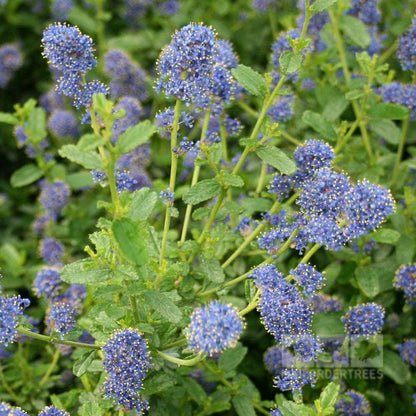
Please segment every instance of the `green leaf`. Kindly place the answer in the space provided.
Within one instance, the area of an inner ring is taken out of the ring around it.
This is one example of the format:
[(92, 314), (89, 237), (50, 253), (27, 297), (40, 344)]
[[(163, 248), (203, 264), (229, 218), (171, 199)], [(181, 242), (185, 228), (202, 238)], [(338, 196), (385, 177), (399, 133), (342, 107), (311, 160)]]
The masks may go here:
[(239, 342), (235, 348), (230, 348), (224, 351), (221, 355), (219, 359), (218, 363), (222, 368), (224, 372), (228, 372), (235, 369), (243, 360), (246, 354), (247, 354), (248, 348), (245, 347)]
[(368, 267), (357, 268), (355, 272), (356, 279), (360, 288), (365, 295), (370, 298), (374, 298), (378, 294), (380, 290), (379, 285), (379, 279), (377, 270), (371, 266), (366, 266)]
[(264, 96), (267, 90), (267, 84), (264, 77), (260, 74), (251, 68), (240, 64), (235, 68), (231, 70), (232, 74), (241, 85), (249, 92), (253, 95), (258, 96)]
[(11, 114), (10, 113), (0, 112), (0, 122), (13, 125), (17, 125), (19, 122), (17, 118)]
[(90, 34), (94, 34), (97, 33), (97, 24), (94, 18), (89, 15), (85, 10), (79, 7), (75, 6), (68, 12), (68, 15), (70, 22), (80, 27), (81, 30), (86, 32)]
[(141, 188), (140, 190), (133, 192), (129, 210), (126, 216), (134, 221), (141, 220), (147, 220), (149, 217), (157, 201), (157, 194), (153, 191), (148, 188)]
[(262, 198), (256, 198), (246, 197), (248, 198), (244, 198), (241, 202), (242, 207), (247, 211), (247, 216), (251, 215), (255, 212), (259, 212), (268, 211), (271, 207), (273, 203), (270, 199)]
[(144, 230), (139, 228), (135, 222), (127, 218), (113, 221), (112, 229), (115, 238), (124, 256), (131, 262), (139, 266), (143, 265), (148, 261), (148, 256), (145, 236), (144, 235)]
[(402, 235), (400, 238), (396, 247), (396, 259), (399, 264), (411, 263), (415, 252), (416, 247), (415, 243), (415, 239), (408, 235)]
[(195, 380), (189, 377), (183, 377), (181, 381), (184, 387), (190, 398), (194, 400), (197, 404), (204, 405), (207, 400), (207, 395), (206, 393), (200, 384)]
[(208, 259), (203, 257), (201, 261), (201, 263), (202, 269), (208, 280), (214, 283), (222, 283), (225, 279), (225, 274), (222, 268), (221, 269), (220, 261), (217, 259)]
[(311, 127), (317, 132), (321, 134), (325, 138), (331, 141), (335, 141), (337, 138), (337, 134), (333, 126), (325, 117), (318, 113), (308, 110), (303, 113), (302, 118), (303, 122), (304, 122)]
[(99, 146), (100, 146), (104, 145), (106, 141), (104, 137), (94, 134), (84, 134), (79, 140), (77, 144), (77, 148), (83, 151), (87, 151), (94, 150)]
[(116, 146), (121, 153), (126, 153), (131, 151), (135, 149), (139, 146), (147, 142), (156, 130), (155, 126), (148, 120), (147, 120), (129, 128), (122, 134), (120, 136), (117, 142)]
[(410, 378), (410, 374), (408, 366), (405, 364), (399, 355), (392, 351), (384, 348), (383, 353), (383, 373), (397, 383), (397, 384), (402, 385), (406, 384)]
[(281, 172), (287, 175), (293, 174), (296, 170), (296, 166), (293, 160), (288, 157), (285, 153), (276, 147), (272, 146), (261, 146), (256, 149), (256, 153), (262, 161), (267, 163), (277, 169)]
[(71, 188), (76, 190), (85, 188), (86, 187), (92, 186), (94, 185), (94, 181), (90, 172), (89, 172), (81, 171), (83, 172), (78, 172), (70, 174), (66, 176), (66, 181)]
[(157, 373), (151, 375), (144, 380), (143, 387), (144, 391), (146, 391), (146, 394), (150, 396), (164, 391), (174, 386), (177, 379), (168, 374), (164, 373)]
[(99, 406), (98, 402), (89, 401), (89, 402), (84, 403), (81, 408), (81, 416), (100, 416), (103, 414), (103, 410)]
[(303, 59), (303, 55), (299, 53), (297, 54), (291, 51), (285, 51), (280, 55), (279, 62), (281, 72), (285, 75), (288, 75), (298, 71), (301, 66)]
[(285, 400), (279, 405), (279, 409), (283, 416), (300, 416), (298, 411), (298, 407), (297, 404), (291, 401)]
[(342, 313), (331, 312), (326, 314), (316, 314), (313, 318), (312, 324), (312, 328), (315, 334), (320, 337), (324, 337), (339, 336), (344, 334), (344, 326), (341, 320)]
[(73, 145), (64, 145), (59, 151), (60, 155), (82, 166), (87, 169), (96, 170), (103, 170), (102, 162), (100, 157), (97, 153), (89, 151), (89, 152), (84, 151), (80, 150), (77, 146)]
[(146, 303), (157, 311), (161, 315), (166, 318), (169, 322), (178, 323), (182, 317), (182, 313), (180, 309), (176, 306), (168, 295), (164, 293), (154, 290), (149, 290), (144, 296)]
[(370, 236), (368, 237), (380, 243), (395, 245), (393, 244), (397, 243), (400, 238), (401, 234), (397, 231), (392, 229), (383, 228), (376, 231), (368, 235)]
[(30, 142), (35, 143), (39, 143), (47, 136), (46, 125), (46, 113), (44, 109), (39, 107), (35, 107), (30, 113), (28, 117), (27, 123), (27, 127), (25, 128), (25, 132), (29, 138)]
[(220, 183), (215, 179), (206, 179), (197, 183), (193, 186), (184, 194), (183, 199), (186, 204), (195, 205), (219, 195), (222, 189)]
[(408, 118), (409, 114), (408, 108), (400, 105), (388, 103), (380, 103), (372, 106), (369, 110), (369, 114), (370, 118), (379, 119), (400, 120)]
[(338, 0), (317, 0), (312, 4), (311, 9), (313, 13), (317, 13), (327, 9), (328, 8), (336, 2)]
[(351, 41), (356, 45), (362, 48), (366, 48), (370, 45), (371, 39), (365, 24), (358, 19), (352, 16), (348, 15), (344, 15), (339, 18), (339, 23), (340, 27), (345, 34), (350, 37)]
[(232, 398), (232, 403), (236, 412), (238, 416), (256, 416), (256, 413), (253, 405), (250, 399), (247, 397), (243, 395), (238, 394)]
[(43, 176), (43, 172), (40, 168), (33, 164), (29, 164), (22, 167), (13, 173), (11, 177), (10, 182), (13, 187), (22, 187), (30, 184), (41, 178)]
[(73, 372), (75, 376), (80, 377), (87, 372), (88, 369), (90, 365), (94, 360), (96, 356), (96, 351), (88, 351), (88, 352), (84, 354), (74, 362), (73, 367)]
[(389, 143), (395, 145), (399, 143), (401, 131), (400, 129), (393, 121), (384, 119), (372, 119), (369, 123), (370, 127), (376, 134), (380, 136), (384, 139)]
[(340, 385), (333, 382), (330, 382), (324, 389), (321, 393), (319, 398), (320, 404), (323, 409), (329, 408), (334, 406), (337, 401), (338, 395), (339, 395)]
[(64, 282), (72, 284), (97, 284), (102, 283), (112, 278), (113, 274), (112, 270), (106, 267), (101, 265), (97, 266), (91, 259), (82, 259), (67, 265), (61, 270), (61, 278)]
[(231, 174), (227, 172), (224, 172), (223, 179), (225, 183), (229, 186), (236, 187), (243, 187), (244, 185), (244, 180), (239, 175)]
[(350, 91), (345, 94), (345, 98), (348, 100), (352, 101), (357, 99), (363, 96), (364, 96), (364, 91), (360, 89), (355, 89), (351, 91)]

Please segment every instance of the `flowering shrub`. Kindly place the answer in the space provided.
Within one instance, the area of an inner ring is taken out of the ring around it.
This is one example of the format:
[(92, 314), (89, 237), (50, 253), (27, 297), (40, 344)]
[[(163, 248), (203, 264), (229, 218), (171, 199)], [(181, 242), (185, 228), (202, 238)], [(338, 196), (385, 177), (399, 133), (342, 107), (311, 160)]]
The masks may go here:
[(0, 415), (80, 416), (139, 415), (354, 415), (413, 414), (416, 394), (415, 368), (416, 236), (415, 156), (414, 137), (415, 104), (416, 20), (412, 15), (413, 2), (340, 0), (259, 1), (129, 0), (111, 3), (104, 0), (40, 1), (2, 0), (0, 10), (0, 136), (5, 149), (0, 198), (1, 239), (0, 342)]

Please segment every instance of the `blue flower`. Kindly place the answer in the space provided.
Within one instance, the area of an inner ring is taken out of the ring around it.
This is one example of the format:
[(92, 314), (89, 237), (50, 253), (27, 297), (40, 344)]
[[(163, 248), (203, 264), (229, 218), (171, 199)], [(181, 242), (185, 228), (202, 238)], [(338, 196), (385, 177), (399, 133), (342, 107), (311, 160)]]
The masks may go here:
[(280, 346), (275, 346), (269, 348), (266, 352), (263, 359), (265, 366), (270, 372), (273, 376), (277, 376), (284, 368), (292, 367), (295, 361), (295, 357), (293, 355), (289, 350), (285, 348), (281, 348)]
[(352, 0), (351, 5), (353, 6), (348, 10), (348, 14), (358, 17), (362, 22), (368, 24), (373, 25), (378, 23), (381, 19), (381, 13), (378, 7), (378, 0)]
[(0, 344), (5, 344), (6, 346), (15, 340), (17, 335), (18, 317), (22, 315), (24, 311), (30, 304), (29, 299), (19, 297), (19, 295), (6, 297), (0, 295)]
[(294, 153), (294, 160), (299, 170), (307, 174), (311, 174), (322, 168), (330, 168), (335, 157), (334, 151), (330, 145), (322, 141), (314, 140), (309, 140), (297, 147)]
[(68, 111), (62, 110), (53, 111), (48, 120), (48, 126), (49, 130), (53, 133), (53, 135), (59, 138), (70, 137), (75, 137), (79, 134), (79, 130), (78, 123), (73, 113)]
[(409, 340), (398, 346), (398, 349), (400, 353), (400, 355), (404, 362), (405, 362), (409, 365), (414, 366), (416, 366), (416, 341), (412, 340)]
[(157, 62), (157, 68), (158, 78), (156, 81), (156, 90), (159, 94), (163, 92), (167, 97), (174, 97), (189, 104), (193, 103), (201, 107), (206, 108), (209, 104), (209, 96), (212, 86), (212, 74), (214, 63), (214, 57), (216, 46), (216, 36), (214, 31), (210, 28), (201, 24), (195, 24), (191, 23), (175, 33), (170, 44), (164, 48)]
[(39, 412), (38, 416), (70, 416), (70, 414), (64, 410), (61, 410), (57, 408), (54, 406), (50, 406), (46, 407)]
[(59, 271), (51, 268), (45, 267), (37, 273), (33, 286), (34, 293), (39, 297), (43, 295), (48, 299), (52, 297), (57, 295), (62, 288), (62, 282)]
[(310, 305), (316, 315), (318, 313), (339, 312), (342, 310), (342, 303), (337, 297), (328, 295), (323, 293), (319, 293), (321, 294), (316, 294), (309, 298)]
[(59, 298), (55, 298), (47, 314), (46, 321), (49, 327), (55, 332), (61, 335), (61, 336), (66, 334), (74, 328), (76, 323), (75, 318), (76, 312), (71, 304), (67, 303), (61, 303)]
[(113, 131), (112, 142), (115, 143), (121, 134), (125, 132), (128, 128), (133, 126), (139, 123), (140, 119), (143, 114), (143, 109), (140, 101), (135, 98), (131, 96), (122, 96), (113, 110), (118, 113), (122, 108), (125, 112), (125, 115), (121, 118), (116, 119), (113, 126)]
[(396, 55), (401, 65), (403, 70), (408, 70), (412, 71), (415, 69), (416, 57), (416, 18), (414, 17), (410, 26), (407, 32), (402, 35), (399, 39), (399, 44), (396, 53)]
[(304, 386), (310, 383), (313, 387), (316, 380), (316, 375), (312, 372), (303, 369), (293, 368), (282, 369), (284, 370), (274, 379), (274, 386), (283, 391), (300, 392)]
[(190, 318), (188, 338), (188, 347), (196, 353), (205, 352), (210, 356), (214, 356), (221, 353), (224, 349), (235, 347), (244, 328), (244, 324), (243, 319), (239, 316), (238, 311), (235, 307), (215, 301), (211, 301), (208, 305), (201, 307), (195, 308)]
[(16, 71), (20, 68), (23, 62), (22, 54), (18, 46), (10, 43), (6, 43), (8, 44), (3, 44), (0, 48), (0, 88), (5, 88), (10, 80), (13, 76)]
[(55, 68), (64, 73), (72, 73), (84, 75), (97, 64), (93, 54), (93, 41), (89, 36), (83, 35), (77, 27), (71, 26), (64, 23), (53, 23), (44, 30), (42, 39), (43, 55), (47, 58), (50, 65)]
[(316, 270), (315, 267), (304, 263), (300, 263), (295, 269), (291, 269), (289, 273), (293, 276), (296, 283), (303, 289), (303, 293), (307, 296), (311, 296), (318, 290), (324, 286), (325, 280), (324, 275)]
[(68, 205), (70, 193), (70, 189), (66, 183), (61, 181), (56, 181), (50, 184), (43, 183), (41, 186), (41, 192), (39, 198), (40, 201), (44, 207), (50, 214), (55, 219), (61, 211)]
[(412, 84), (404, 84), (397, 82), (393, 82), (388, 84), (383, 85), (379, 88), (379, 92), (386, 103), (392, 103), (405, 106), (409, 109), (410, 113), (410, 118), (412, 121), (416, 119), (416, 86)]
[(339, 399), (335, 406), (336, 410), (342, 416), (371, 416), (371, 411), (369, 403), (365, 397), (362, 394), (352, 390), (350, 390), (345, 393), (346, 398), (342, 397)]
[(40, 253), (44, 261), (51, 265), (60, 265), (62, 262), (62, 258), (64, 254), (64, 248), (62, 244), (57, 240), (53, 238), (46, 238), (41, 240), (40, 245)]
[(383, 307), (375, 303), (367, 303), (358, 305), (350, 309), (341, 319), (345, 326), (345, 329), (349, 337), (360, 337), (369, 338), (376, 335), (381, 331), (384, 321), (385, 311)]
[(403, 290), (406, 298), (408, 302), (412, 305), (416, 305), (416, 263), (408, 265), (402, 265), (396, 272), (395, 278), (393, 284), (396, 289)]
[(287, 122), (295, 115), (294, 106), (295, 99), (293, 93), (286, 95), (279, 96), (269, 109), (267, 113), (271, 118), (274, 122), (278, 123)]
[(18, 407), (13, 407), (9, 404), (5, 402), (0, 402), (0, 415), (3, 416), (29, 416), (28, 413), (27, 413), (20, 408)]
[(140, 332), (134, 329), (126, 328), (115, 332), (103, 348), (104, 355), (103, 364), (107, 377), (103, 385), (104, 397), (116, 399), (118, 404), (127, 410), (134, 409), (140, 414), (144, 410), (148, 410), (148, 403), (139, 396), (140, 390), (142, 390), (143, 382), (147, 372), (152, 367), (151, 363), (147, 343)]
[(67, 20), (69, 11), (74, 7), (74, 3), (73, 0), (54, 0), (53, 4), (52, 5), (52, 15), (54, 19), (61, 21)]
[(270, 416), (283, 416), (279, 409), (277, 407), (273, 409), (270, 412)]

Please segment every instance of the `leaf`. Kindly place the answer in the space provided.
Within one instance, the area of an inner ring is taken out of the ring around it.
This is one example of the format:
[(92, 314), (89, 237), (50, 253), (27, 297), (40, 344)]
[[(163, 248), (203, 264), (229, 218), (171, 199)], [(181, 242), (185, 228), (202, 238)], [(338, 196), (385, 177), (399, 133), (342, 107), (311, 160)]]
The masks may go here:
[(73, 372), (75, 376), (80, 377), (87, 372), (88, 369), (90, 365), (94, 360), (96, 356), (96, 351), (92, 351), (91, 353), (90, 351), (84, 354), (74, 362), (73, 368)]
[(374, 119), (383, 119), (396, 120), (400, 120), (408, 118), (409, 114), (409, 108), (400, 105), (389, 103), (380, 103), (372, 106), (369, 110), (369, 116)]
[(256, 153), (262, 161), (267, 163), (277, 169), (284, 174), (289, 175), (295, 173), (296, 169), (296, 165), (293, 160), (288, 157), (285, 153), (276, 147), (272, 146), (261, 146), (256, 149)]
[(96, 153), (91, 151), (87, 152), (79, 149), (76, 145), (64, 145), (59, 151), (60, 155), (82, 166), (87, 169), (96, 170), (103, 170), (102, 162), (100, 156)]
[(313, 13), (317, 13), (327, 9), (328, 8), (336, 2), (338, 0), (317, 0), (312, 4), (311, 9)]
[(402, 385), (406, 384), (410, 378), (410, 373), (407, 365), (403, 361), (399, 355), (387, 349), (383, 349), (383, 373), (397, 383), (397, 384)]
[(379, 279), (377, 270), (371, 266), (366, 266), (368, 267), (356, 268), (355, 274), (358, 284), (360, 288), (365, 295), (370, 298), (374, 298), (380, 291), (379, 286)]
[(336, 401), (337, 403), (338, 394), (339, 396), (340, 385), (333, 382), (330, 382), (324, 389), (321, 393), (319, 398), (320, 404), (323, 409), (335, 406)]
[(369, 235), (369, 239), (370, 238), (377, 242), (381, 243), (395, 245), (393, 244), (397, 243), (400, 238), (401, 234), (397, 231), (392, 229), (383, 228), (383, 229), (378, 230), (370, 234)]
[(302, 118), (303, 122), (304, 122), (315, 130), (328, 140), (333, 141), (337, 140), (337, 134), (333, 126), (325, 117), (318, 113), (308, 110), (303, 113)]
[(241, 85), (249, 92), (253, 95), (258, 96), (264, 96), (267, 90), (267, 84), (263, 76), (251, 68), (240, 64), (235, 68), (231, 70), (232, 74)]
[(149, 290), (144, 296), (146, 303), (153, 308), (160, 314), (165, 317), (168, 321), (174, 323), (178, 323), (182, 317), (182, 313), (180, 309), (176, 306), (167, 294), (154, 290)]
[(95, 150), (98, 146), (102, 146), (104, 145), (106, 141), (104, 137), (94, 134), (84, 134), (79, 140), (76, 147), (81, 150), (86, 152), (91, 150)]
[(94, 182), (92, 176), (90, 172), (82, 171), (83, 172), (78, 172), (70, 174), (66, 176), (66, 181), (71, 188), (76, 190), (80, 189), (84, 189), (84, 188), (93, 186)]
[(140, 190), (133, 192), (129, 210), (126, 216), (134, 221), (141, 220), (147, 220), (151, 213), (157, 201), (157, 194), (148, 188), (141, 188)]
[(194, 400), (197, 403), (201, 405), (205, 404), (207, 400), (207, 395), (203, 388), (202, 387), (197, 381), (193, 379), (188, 376), (189, 377), (183, 377), (181, 381), (184, 387), (190, 398)]
[(144, 230), (139, 228), (135, 222), (127, 218), (122, 218), (124, 219), (114, 221), (112, 227), (113, 234), (124, 256), (131, 262), (139, 266), (143, 265), (148, 261), (148, 256), (145, 236), (144, 235)]
[(27, 126), (24, 130), (32, 143), (39, 143), (47, 136), (46, 125), (46, 113), (44, 109), (39, 107), (37, 107), (32, 109), (32, 110), (29, 114), (27, 122)]
[(248, 198), (244, 198), (241, 202), (242, 207), (247, 211), (247, 216), (251, 216), (253, 212), (259, 212), (268, 211), (271, 207), (273, 203), (270, 199), (262, 198), (256, 198), (246, 197)]
[(64, 282), (72, 284), (97, 284), (102, 283), (112, 278), (113, 274), (112, 270), (106, 267), (101, 265), (97, 266), (91, 259), (82, 259), (67, 265), (61, 270), (61, 278)]
[(233, 187), (243, 187), (244, 185), (244, 180), (239, 175), (231, 174), (227, 172), (224, 172), (223, 179), (226, 184)]
[(164, 373), (157, 373), (151, 375), (145, 379), (143, 384), (143, 388), (147, 395), (150, 396), (154, 394), (162, 392), (174, 386), (177, 379), (168, 374)]
[(17, 118), (11, 114), (3, 112), (0, 112), (0, 122), (13, 125), (17, 125), (19, 122)]
[(68, 13), (69, 19), (72, 23), (80, 27), (82, 31), (84, 31), (90, 34), (94, 34), (97, 33), (97, 24), (94, 18), (91, 17), (86, 11), (79, 7), (75, 6), (70, 9)]
[(84, 403), (81, 408), (81, 416), (100, 416), (103, 414), (103, 410), (102, 410), (97, 402), (90, 401), (85, 403)]
[(135, 149), (139, 146), (147, 142), (152, 135), (156, 130), (155, 126), (148, 120), (140, 123), (127, 129), (124, 133), (121, 134), (117, 142), (116, 146), (121, 153), (126, 153), (131, 151)]
[(371, 42), (371, 38), (365, 25), (365, 24), (358, 19), (352, 16), (348, 15), (344, 15), (339, 18), (339, 23), (340, 27), (345, 34), (349, 36), (352, 42), (361, 48), (367, 48)]
[(341, 320), (342, 313), (331, 312), (326, 314), (317, 314), (313, 317), (312, 326), (314, 333), (319, 337), (328, 337), (339, 336), (344, 335), (344, 326)]
[(255, 413), (254, 407), (250, 399), (247, 397), (240, 394), (238, 394), (232, 398), (232, 403), (236, 412), (238, 416), (256, 416), (256, 411)]
[(215, 179), (206, 179), (197, 183), (193, 186), (184, 194), (183, 199), (186, 204), (195, 205), (219, 195), (222, 189), (220, 183)]
[(245, 347), (239, 342), (235, 348), (230, 348), (224, 351), (221, 355), (219, 359), (218, 363), (222, 368), (224, 372), (228, 372), (236, 368), (243, 360), (248, 350), (249, 349)]
[(210, 259), (202, 258), (201, 263), (202, 269), (208, 280), (214, 283), (222, 283), (225, 279), (225, 274), (222, 268), (221, 269), (220, 261), (217, 259)]
[(22, 187), (30, 184), (41, 178), (43, 176), (43, 172), (40, 168), (33, 164), (29, 164), (22, 167), (13, 173), (11, 177), (10, 182), (13, 187)]
[(396, 259), (399, 264), (411, 263), (415, 252), (416, 247), (414, 238), (408, 235), (402, 235), (397, 244), (396, 249)]
[(296, 54), (293, 52), (289, 51), (285, 51), (280, 55), (279, 62), (281, 72), (285, 75), (288, 75), (298, 71), (301, 66), (303, 59), (303, 57), (301, 53)]
[(399, 142), (401, 133), (400, 129), (393, 121), (384, 119), (373, 119), (369, 121), (370, 127), (376, 134), (380, 136), (384, 139), (390, 144), (397, 145)]

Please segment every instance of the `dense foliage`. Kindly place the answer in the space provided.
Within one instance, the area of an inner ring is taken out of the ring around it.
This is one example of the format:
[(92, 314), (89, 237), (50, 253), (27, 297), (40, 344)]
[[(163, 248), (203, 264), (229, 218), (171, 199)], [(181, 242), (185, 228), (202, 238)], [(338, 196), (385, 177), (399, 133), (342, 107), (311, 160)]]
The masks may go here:
[(369, 0), (201, 0), (0, 0), (0, 137), (3, 154), (0, 187), (0, 267), (0, 415), (80, 416), (129, 415), (195, 415), (350, 416), (414, 414), (416, 406), (416, 256), (416, 85), (416, 21), (413, 1)]

